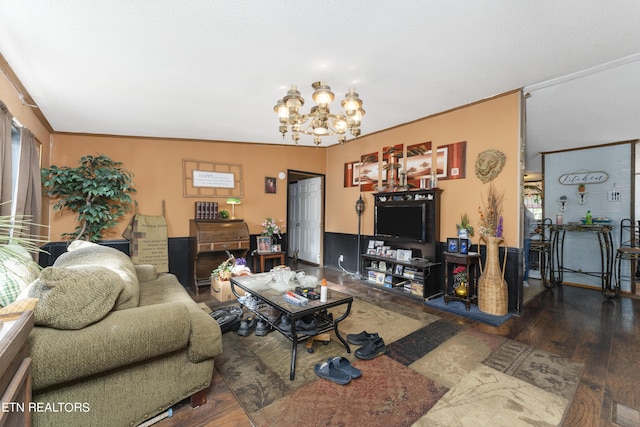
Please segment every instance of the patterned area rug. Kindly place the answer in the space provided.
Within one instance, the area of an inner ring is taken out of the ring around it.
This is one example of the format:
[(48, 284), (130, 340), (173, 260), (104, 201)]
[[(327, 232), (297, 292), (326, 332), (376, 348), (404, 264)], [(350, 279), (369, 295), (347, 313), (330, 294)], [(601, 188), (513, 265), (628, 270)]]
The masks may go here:
[[(556, 426), (561, 424), (564, 413), (573, 397), (584, 366), (511, 340), (486, 333), (387, 301), (354, 298), (352, 313), (340, 325), (340, 333), (378, 332), (387, 345), (387, 352), (370, 361), (355, 359), (353, 347), (350, 354), (334, 336), (327, 345), (316, 342), (309, 353), (304, 343), (298, 345), (295, 380), (289, 380), (292, 343), (276, 331), (264, 337), (250, 336), (242, 337), (232, 332), (223, 335), (224, 353), (216, 361), (216, 366), (256, 426), (394, 425), (401, 426)], [(344, 356), (363, 372), (361, 377), (343, 386), (316, 377), (312, 366), (334, 356)]]

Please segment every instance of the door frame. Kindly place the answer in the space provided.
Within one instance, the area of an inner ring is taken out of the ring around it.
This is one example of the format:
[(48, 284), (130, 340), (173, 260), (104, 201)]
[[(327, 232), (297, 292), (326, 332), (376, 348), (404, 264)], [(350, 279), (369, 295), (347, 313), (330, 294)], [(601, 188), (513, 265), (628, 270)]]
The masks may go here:
[(319, 177), (322, 179), (322, 212), (320, 212), (321, 223), (319, 240), (320, 242), (320, 249), (319, 266), (324, 266), (324, 245), (325, 223), (326, 197), (326, 175), (321, 173), (297, 170), (293, 169), (287, 169), (287, 193), (286, 204), (287, 226), (288, 231), (291, 224), (289, 214), (290, 210), (289, 189), (289, 185), (304, 179)]

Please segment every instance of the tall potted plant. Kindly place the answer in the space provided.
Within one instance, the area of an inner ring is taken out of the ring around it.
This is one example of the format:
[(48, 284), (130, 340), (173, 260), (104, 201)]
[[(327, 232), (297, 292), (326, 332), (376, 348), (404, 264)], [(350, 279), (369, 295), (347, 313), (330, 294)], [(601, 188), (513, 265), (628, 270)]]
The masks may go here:
[(65, 166), (59, 167), (53, 165), (49, 168), (41, 168), (41, 176), (44, 188), (48, 196), (59, 199), (52, 209), (57, 210), (69, 210), (77, 215), (78, 224), (73, 233), (63, 233), (61, 237), (73, 240), (86, 240), (94, 242), (101, 240), (105, 231), (115, 226), (131, 207), (132, 199), (130, 195), (136, 192), (132, 182), (133, 174), (122, 167), (122, 163), (115, 161), (104, 155), (93, 156), (89, 155), (82, 157), (79, 161), (79, 166), (74, 168)]

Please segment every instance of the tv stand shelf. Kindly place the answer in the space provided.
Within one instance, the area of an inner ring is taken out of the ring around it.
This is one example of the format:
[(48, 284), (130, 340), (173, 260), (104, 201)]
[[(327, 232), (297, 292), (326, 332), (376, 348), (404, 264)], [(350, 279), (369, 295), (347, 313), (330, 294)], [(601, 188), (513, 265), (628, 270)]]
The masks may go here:
[[(415, 299), (423, 301), (430, 296), (440, 292), (440, 262), (418, 262), (402, 261), (395, 259), (374, 255), (361, 254), (362, 268), (364, 272), (364, 279), (371, 285), (406, 296), (410, 296)], [(381, 263), (384, 263), (384, 269), (382, 269)]]

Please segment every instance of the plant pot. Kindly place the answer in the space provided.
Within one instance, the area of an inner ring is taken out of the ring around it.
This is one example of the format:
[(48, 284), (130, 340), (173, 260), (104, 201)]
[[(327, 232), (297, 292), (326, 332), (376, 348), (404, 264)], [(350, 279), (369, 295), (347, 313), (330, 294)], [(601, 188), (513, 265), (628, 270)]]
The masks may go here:
[(469, 239), (469, 234), (467, 229), (458, 229), (458, 238), (463, 239)]
[(480, 311), (494, 315), (502, 316), (508, 314), (508, 290), (506, 281), (504, 279), (504, 272), (506, 265), (506, 252), (505, 254), (502, 269), (499, 260), (499, 252), (500, 244), (504, 243), (506, 249), (506, 242), (504, 238), (482, 235), (479, 240), (485, 240), (486, 244), (486, 255), (484, 269), (481, 264), (481, 274), (478, 280), (478, 307)]

